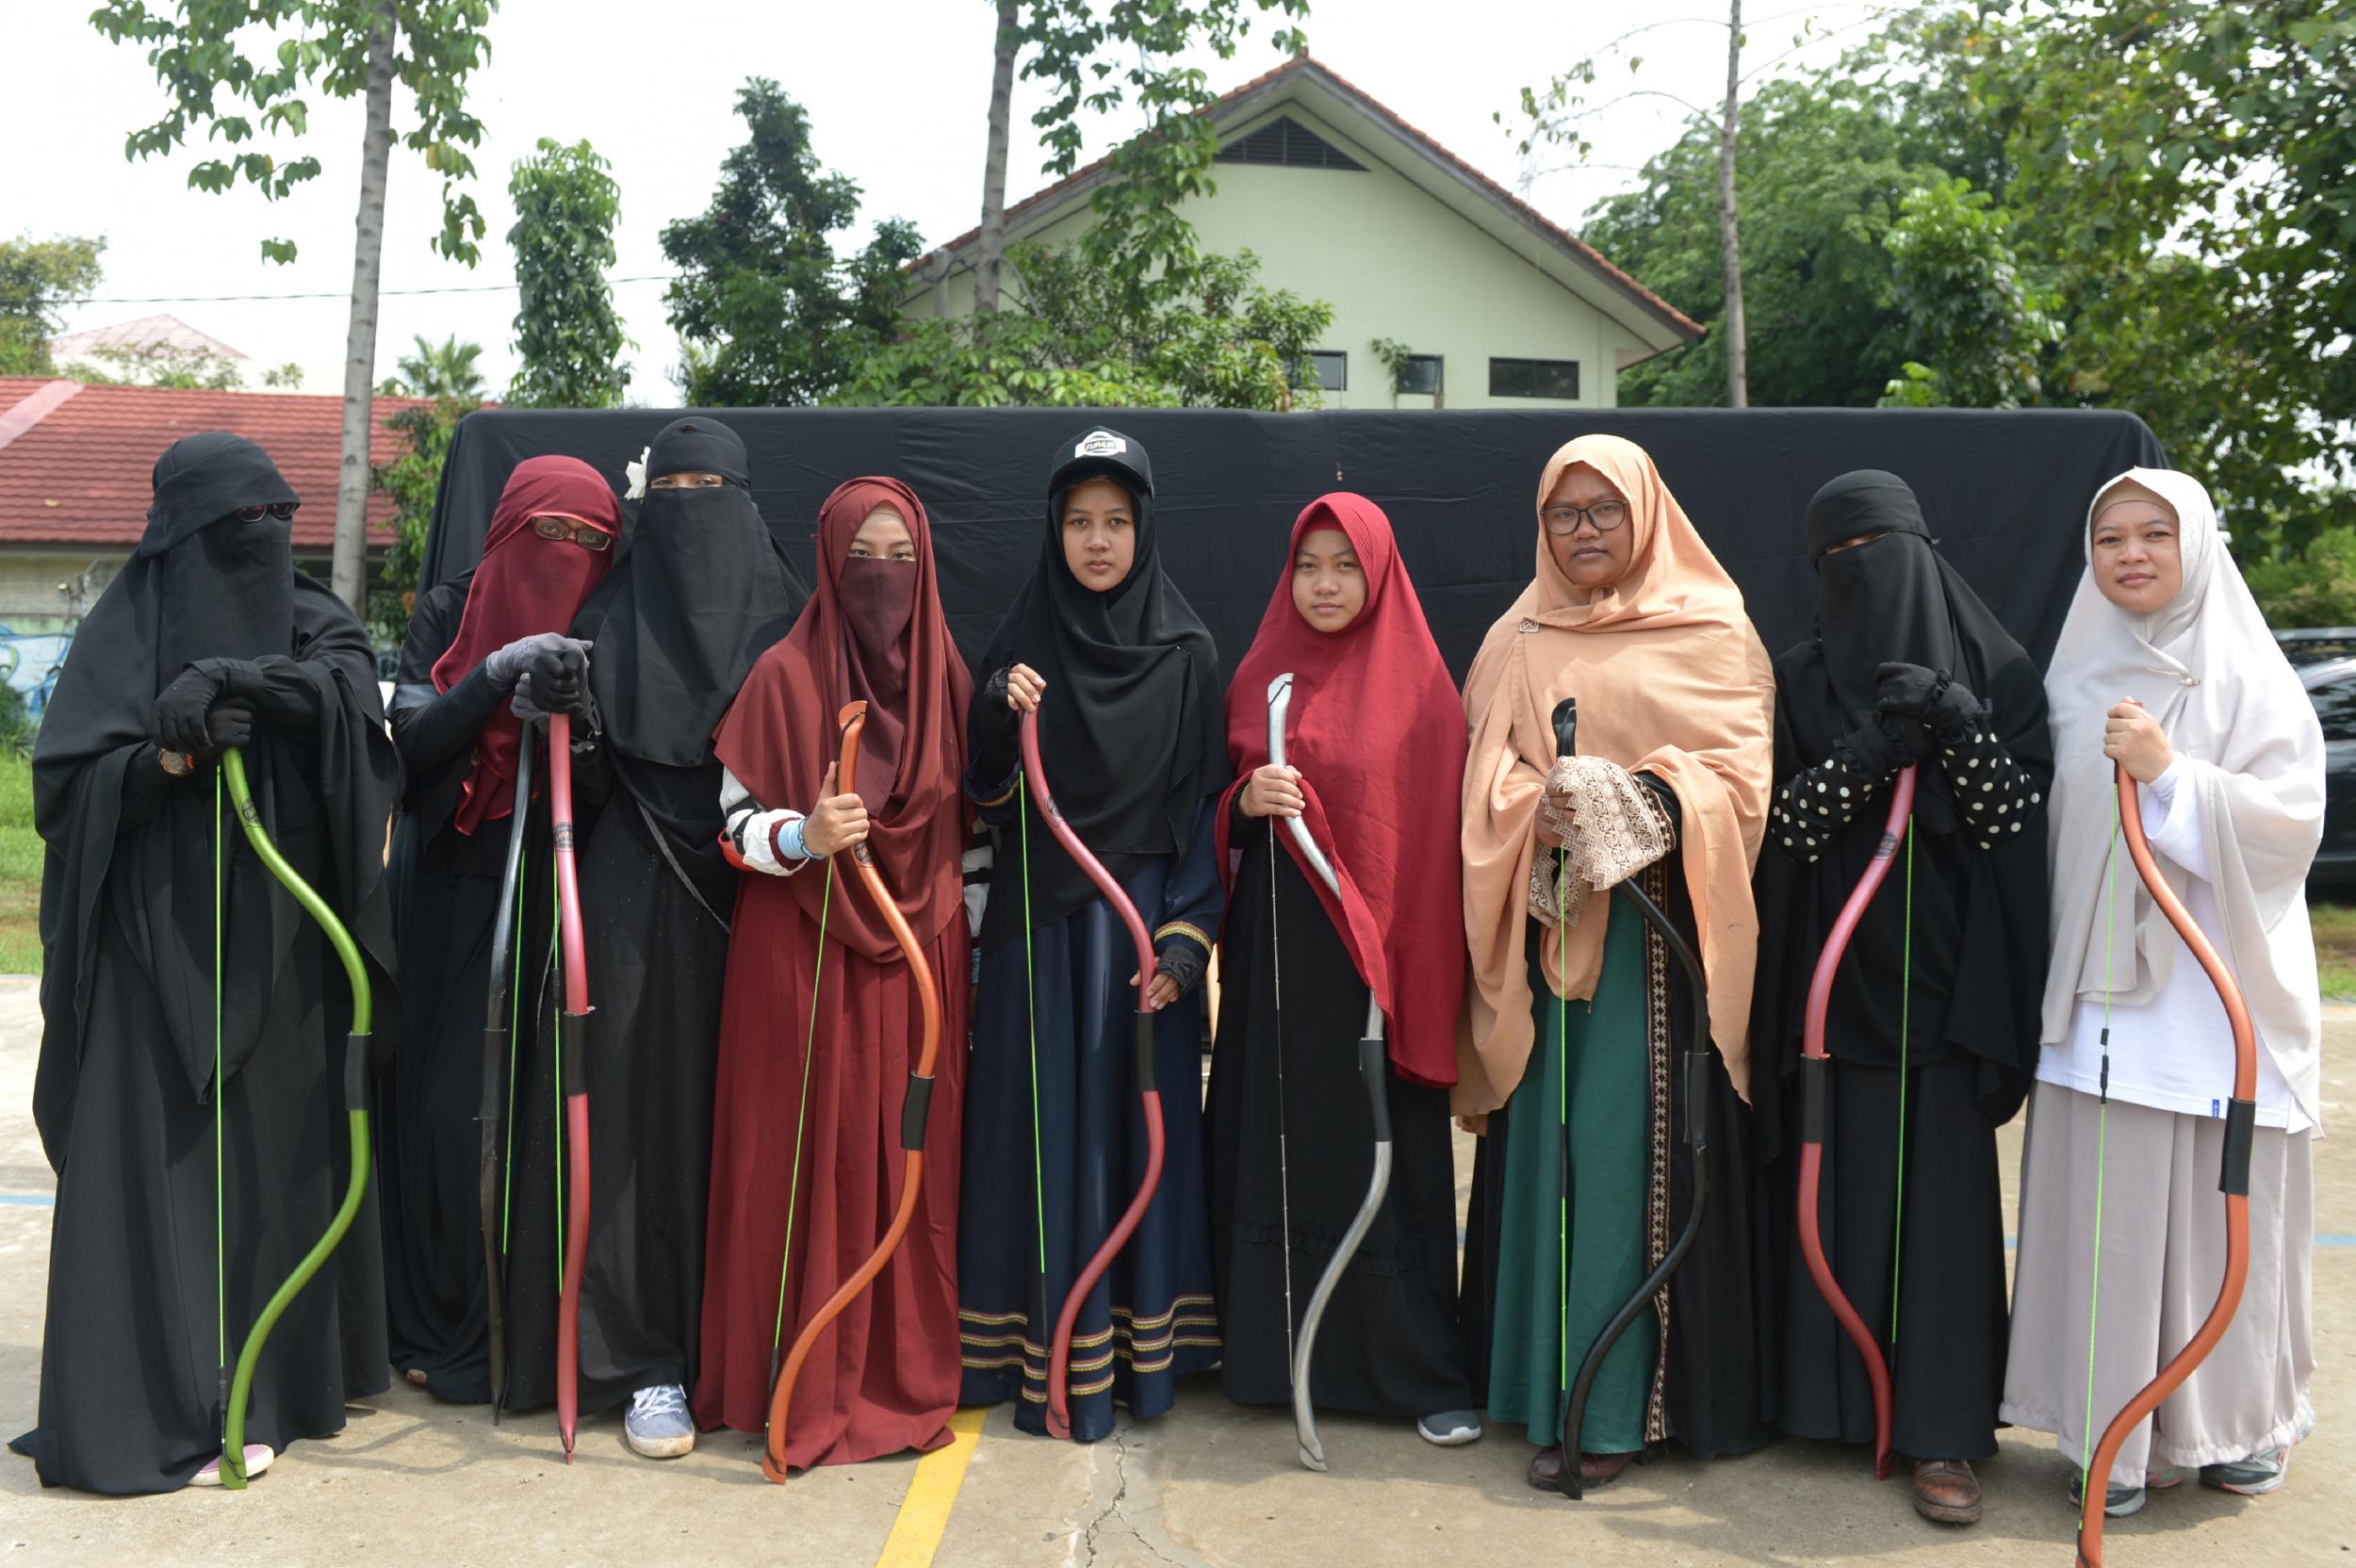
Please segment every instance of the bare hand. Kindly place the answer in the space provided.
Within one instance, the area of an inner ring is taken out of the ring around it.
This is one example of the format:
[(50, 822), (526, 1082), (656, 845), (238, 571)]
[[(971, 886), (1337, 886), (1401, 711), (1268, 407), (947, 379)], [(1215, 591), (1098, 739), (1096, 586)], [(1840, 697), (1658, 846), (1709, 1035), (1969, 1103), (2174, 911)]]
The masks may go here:
[(2161, 727), (2135, 699), (2128, 698), (2109, 710), (2104, 735), (2103, 755), (2115, 762), (2122, 763), (2132, 777), (2147, 785), (2157, 779), (2172, 762), (2174, 754)]
[(838, 764), (830, 763), (821, 786), (821, 798), (810, 813), (803, 830), (803, 845), (815, 858), (825, 858), (860, 844), (869, 837), (870, 826), (867, 809), (858, 793), (837, 793)]
[(1306, 801), (1299, 786), (1300, 772), (1290, 767), (1270, 763), (1256, 769), (1249, 777), (1240, 794), (1238, 806), (1246, 816), (1255, 818), (1273, 816), (1290, 818), (1301, 815)]
[[(1166, 972), (1158, 971), (1146, 994), (1146, 1008), (1151, 1011), (1163, 1010), (1180, 998), (1179, 985)], [(1134, 972), (1128, 982), (1134, 987), (1137, 981), (1137, 975)]]
[(1036, 710), (1046, 687), (1044, 679), (1027, 665), (1018, 662), (1010, 667), (1007, 677), (1007, 704), (1010, 710), (1020, 712)]

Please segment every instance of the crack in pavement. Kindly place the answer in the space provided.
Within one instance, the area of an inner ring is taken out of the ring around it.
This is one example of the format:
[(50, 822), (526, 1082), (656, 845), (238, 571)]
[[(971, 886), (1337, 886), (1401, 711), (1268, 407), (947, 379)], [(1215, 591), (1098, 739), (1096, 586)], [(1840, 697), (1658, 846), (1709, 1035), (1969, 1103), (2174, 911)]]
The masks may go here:
[[(1135, 1480), (1140, 1503), (1150, 1500), (1152, 1488), (1148, 1460), (1152, 1451), (1150, 1442), (1131, 1449), (1128, 1418), (1117, 1415), (1111, 1439), (1114, 1471), (1111, 1494), (1080, 1532), (1087, 1568), (1098, 1568), (1101, 1534), (1110, 1523), (1137, 1549), (1169, 1568), (1203, 1568), (1202, 1560), (1177, 1547), (1157, 1526), (1150, 1526), (1128, 1511), (1133, 1478), (1128, 1464), (1134, 1452), (1140, 1464)], [(1103, 1494), (1101, 1484), (1092, 1494), (1091, 1501)], [(1101, 1462), (1094, 1472), (1101, 1478)]]

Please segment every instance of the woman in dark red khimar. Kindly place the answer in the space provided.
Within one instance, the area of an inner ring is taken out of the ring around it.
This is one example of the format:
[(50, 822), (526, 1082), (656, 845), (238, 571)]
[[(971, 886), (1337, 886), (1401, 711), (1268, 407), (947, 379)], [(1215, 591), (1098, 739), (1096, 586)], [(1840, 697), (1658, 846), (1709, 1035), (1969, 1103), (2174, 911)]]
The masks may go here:
[[(925, 511), (910, 489), (892, 479), (859, 478), (836, 489), (817, 522), (820, 586), (790, 634), (757, 662), (715, 738), (729, 839), (742, 864), (722, 1019), (699, 1368), (692, 1406), (700, 1426), (763, 1431), (777, 1358), (875, 1248), (903, 1195), (902, 1109), (924, 1034), (917, 989), (908, 957), (848, 862), (810, 864), (864, 843), (920, 943), (941, 996), (941, 1042), (916, 1217), (882, 1273), (826, 1331), (799, 1376), (783, 1448), (793, 1470), (944, 1446), (958, 1390), (957, 1202), (970, 943), (959, 863), (970, 816), (959, 789), (971, 682), (941, 612)], [(868, 703), (854, 793), (838, 780), (838, 710), (854, 699)]]
[[(444, 1399), (481, 1403), (504, 1396), (492, 1386), (485, 1256), (479, 1226), (486, 991), (522, 746), (536, 743), (511, 710), (512, 693), (528, 691), (543, 711), (575, 711), (585, 699), (583, 646), (563, 634), (615, 560), (622, 520), (613, 487), (586, 462), (545, 455), (519, 463), (500, 493), (477, 567), (421, 595), (412, 614), (389, 719), (407, 776), (387, 868), (401, 963), (419, 984), (399, 1049), (379, 1078), (378, 1114), (390, 1350), (394, 1365)], [(523, 840), (517, 931), (541, 937), (518, 986), (509, 1051), (529, 1054), (553, 910), (546, 795), (538, 790)], [(502, 1202), (542, 1212), (553, 1201), (548, 1166), (515, 1162), (502, 1127)], [(517, 1083), (513, 1055), (504, 1081)]]

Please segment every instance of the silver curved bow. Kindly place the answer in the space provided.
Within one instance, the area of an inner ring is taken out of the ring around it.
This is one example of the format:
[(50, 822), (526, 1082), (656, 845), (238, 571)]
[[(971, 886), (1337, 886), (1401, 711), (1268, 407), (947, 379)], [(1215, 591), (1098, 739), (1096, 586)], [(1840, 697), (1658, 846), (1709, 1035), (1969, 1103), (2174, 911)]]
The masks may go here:
[[(1310, 1389), (1310, 1369), (1319, 1323), (1340, 1281), (1384, 1201), (1394, 1163), (1387, 1092), (1387, 1057), (1384, 1017), (1369, 982), (1367, 1015), (1359, 1050), (1360, 1071), (1366, 1092), (1372, 1126), (1373, 1164), (1367, 1192), (1313, 1293), (1295, 1348), (1293, 1366), (1293, 1403), (1300, 1460), (1306, 1467), (1322, 1473), (1328, 1467), (1317, 1429)], [(1294, 676), (1288, 672), (1275, 677), (1268, 688), (1268, 751), (1271, 763), (1284, 765), (1284, 724)], [(1283, 819), (1303, 860), (1339, 901), (1337, 873), (1299, 815)]]

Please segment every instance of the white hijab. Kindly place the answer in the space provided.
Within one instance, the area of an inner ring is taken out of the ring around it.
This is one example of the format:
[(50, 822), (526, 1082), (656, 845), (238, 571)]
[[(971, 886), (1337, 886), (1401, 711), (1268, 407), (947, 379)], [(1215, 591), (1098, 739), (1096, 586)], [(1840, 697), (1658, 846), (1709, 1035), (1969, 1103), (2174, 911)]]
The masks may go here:
[[(2042, 1040), (2051, 1044), (2068, 1037), (2077, 1000), (2106, 995), (2104, 866), (2115, 824), (2115, 766), (2102, 754), (2107, 710), (2126, 696), (2139, 699), (2159, 722), (2181, 762), (2179, 791), (2194, 791), (2223, 930), (2208, 932), (2242, 989), (2260, 1039), (2305, 1112), (2319, 1124), (2319, 988), (2303, 882), (2322, 836), (2325, 751), (2319, 723), (2299, 679), (2278, 646), (2226, 547), (2210, 496), (2196, 480), (2176, 471), (2135, 467), (2106, 482), (2087, 510), (2088, 566), (2079, 583), (2046, 678), (2056, 767), (2049, 825), (2053, 867), (2053, 955), (2042, 1008)], [(2177, 514), (2184, 583), (2171, 603), (2150, 616), (2126, 613), (2102, 596), (2091, 567), (2091, 524), (2112, 491), (2131, 482), (2163, 498)], [(2137, 876), (2122, 844), (2113, 862), (2118, 929), (2134, 933), (2133, 950), (2111, 958), (2107, 995), (2124, 1006), (2150, 1002), (2184, 949)], [(2219, 1039), (2219, 1084), (2229, 1072), (2228, 1042)]]

